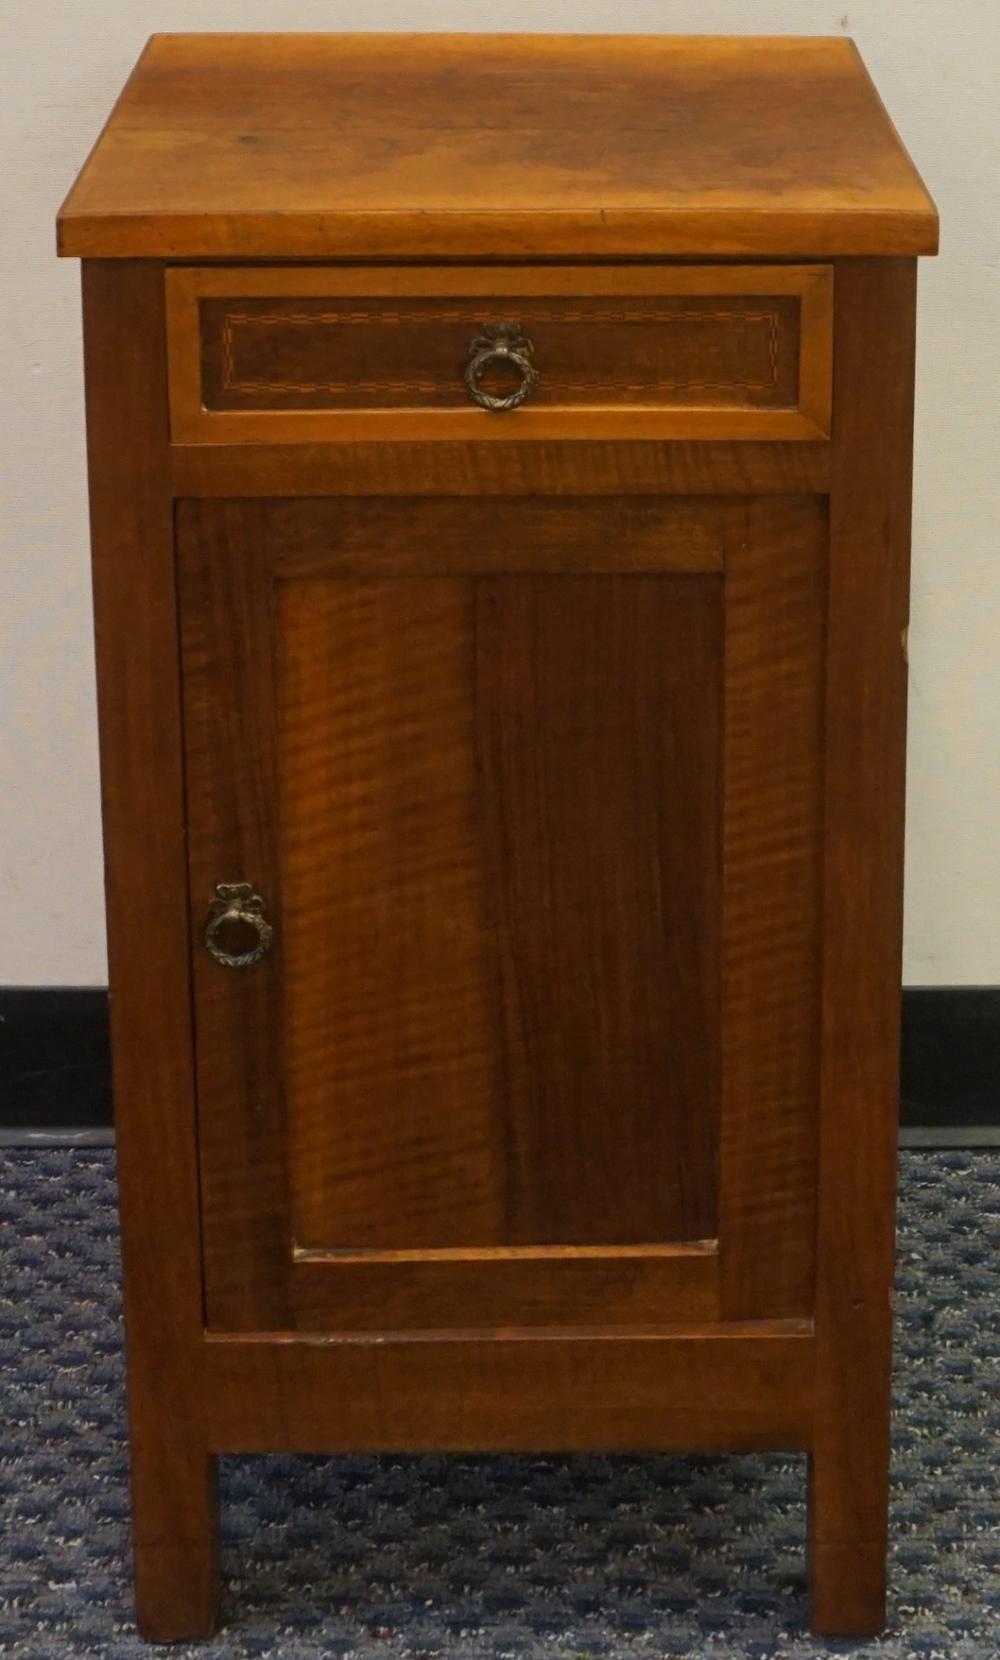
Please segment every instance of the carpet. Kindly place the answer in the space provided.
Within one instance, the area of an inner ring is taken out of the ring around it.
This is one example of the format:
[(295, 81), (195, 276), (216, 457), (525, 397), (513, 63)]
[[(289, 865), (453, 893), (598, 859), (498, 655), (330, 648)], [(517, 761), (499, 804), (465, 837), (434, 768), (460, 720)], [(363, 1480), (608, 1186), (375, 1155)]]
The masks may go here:
[(720, 1660), (793, 1660), (854, 1652), (891, 1659), (996, 1660), (1000, 1627), (1000, 1153), (928, 1152), (903, 1154), (898, 1283), (890, 1630), (874, 1644), (816, 1641), (806, 1631), (804, 1461), (798, 1456), (235, 1458), (220, 1461), (225, 1583), (220, 1634), (204, 1643), (163, 1648), (141, 1643), (132, 1624), (127, 1562), (127, 1499), (113, 1153), (88, 1149), (14, 1151), (0, 1157), (0, 1655), (34, 1660), (68, 1657), (324, 1660), (506, 1660), (707, 1656)]

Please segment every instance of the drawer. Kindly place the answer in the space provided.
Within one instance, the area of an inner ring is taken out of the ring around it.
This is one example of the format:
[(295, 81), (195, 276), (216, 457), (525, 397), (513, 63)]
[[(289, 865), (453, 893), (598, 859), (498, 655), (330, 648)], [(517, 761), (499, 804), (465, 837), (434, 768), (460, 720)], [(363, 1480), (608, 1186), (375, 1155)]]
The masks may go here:
[(184, 444), (362, 440), (640, 438), (816, 440), (829, 434), (833, 274), (830, 266), (670, 266), (641, 267), (401, 268), (174, 268), (166, 274), (173, 441)]

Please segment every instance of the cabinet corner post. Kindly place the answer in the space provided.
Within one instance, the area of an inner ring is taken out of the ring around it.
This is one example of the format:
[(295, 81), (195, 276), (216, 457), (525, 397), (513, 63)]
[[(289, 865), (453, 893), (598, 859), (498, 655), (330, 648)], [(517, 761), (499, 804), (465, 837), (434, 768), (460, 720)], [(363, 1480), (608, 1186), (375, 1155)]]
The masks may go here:
[(137, 1615), (143, 1635), (166, 1640), (208, 1634), (215, 1620), (217, 1557), (214, 1470), (205, 1435), (202, 1366), (203, 1335), (181, 734), (162, 269), (157, 261), (86, 260), (82, 272), (90, 504), (116, 1131), (123, 1260)]
[(899, 647), (908, 601), (916, 261), (908, 258), (841, 259), (836, 270), (833, 456), (826, 677), (822, 987), (815, 1403), (810, 1469), (810, 1567), (813, 1629), (828, 1636), (861, 1636), (881, 1631), (885, 1616), (902, 921), (902, 875), (907, 671)]

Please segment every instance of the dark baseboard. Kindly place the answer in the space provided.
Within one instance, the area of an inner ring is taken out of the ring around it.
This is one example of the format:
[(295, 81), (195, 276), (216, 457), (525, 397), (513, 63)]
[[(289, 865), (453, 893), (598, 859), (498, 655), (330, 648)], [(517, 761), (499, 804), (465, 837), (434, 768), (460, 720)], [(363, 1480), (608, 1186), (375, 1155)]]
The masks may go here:
[(910, 1127), (1000, 1128), (1000, 987), (924, 987), (903, 989), (901, 1123)]
[(107, 991), (102, 988), (29, 988), (0, 988), (0, 1128), (13, 1131), (75, 1130), (107, 1130), (112, 1123)]
[[(92, 988), (0, 988), (0, 1138), (6, 1130), (22, 1141), (45, 1132), (106, 1132), (112, 1124), (106, 991)], [(971, 1145), (977, 1130), (996, 1132), (1000, 1127), (1000, 987), (907, 988), (903, 993), (901, 1123), (904, 1129), (945, 1134), (954, 1128), (962, 1145)]]

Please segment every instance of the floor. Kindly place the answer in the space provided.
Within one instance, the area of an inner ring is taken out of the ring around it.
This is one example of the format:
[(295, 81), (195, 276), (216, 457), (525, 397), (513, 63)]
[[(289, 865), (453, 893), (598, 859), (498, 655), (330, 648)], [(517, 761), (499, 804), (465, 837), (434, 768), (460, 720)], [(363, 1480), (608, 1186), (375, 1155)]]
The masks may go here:
[(903, 1154), (898, 1312), (891, 1628), (873, 1645), (822, 1643), (805, 1633), (803, 1464), (798, 1457), (255, 1459), (222, 1461), (225, 1584), (221, 1633), (207, 1643), (163, 1650), (139, 1642), (130, 1615), (113, 1152), (102, 1148), (7, 1150), (0, 1155), (0, 1513), (0, 1655), (35, 1660), (82, 1656), (129, 1660), (157, 1655), (315, 1660), (352, 1656), (383, 1660), (681, 1657), (808, 1657), (858, 1652), (887, 1659), (997, 1660), (1000, 1620), (1000, 1152), (910, 1151)]

